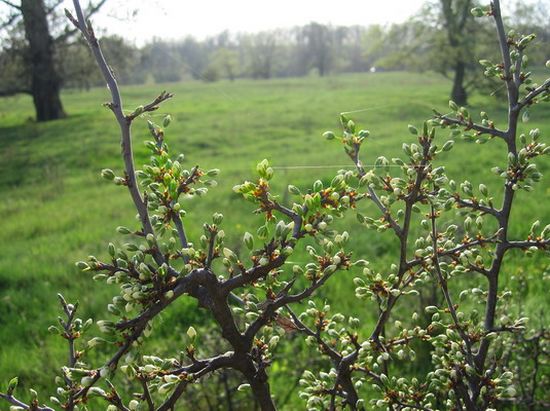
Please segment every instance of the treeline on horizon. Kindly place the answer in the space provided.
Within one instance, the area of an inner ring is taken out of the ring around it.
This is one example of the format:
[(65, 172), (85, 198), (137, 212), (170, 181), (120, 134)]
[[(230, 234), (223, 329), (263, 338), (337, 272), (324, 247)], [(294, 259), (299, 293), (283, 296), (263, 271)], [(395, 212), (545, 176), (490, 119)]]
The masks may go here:
[[(224, 79), (233, 80), (241, 78), (263, 79), (306, 76), (313, 73), (322, 76), (329, 74), (393, 70), (432, 70), (447, 76), (457, 55), (468, 53), (472, 66), (477, 65), (478, 56), (488, 57), (499, 52), (493, 37), (481, 23), (478, 29), (472, 30), (465, 50), (455, 50), (447, 44), (446, 31), (438, 10), (433, 3), (427, 3), (420, 13), (402, 24), (359, 26), (333, 26), (313, 22), (303, 26), (252, 33), (233, 33), (226, 31), (200, 41), (190, 35), (180, 40), (170, 41), (156, 38), (140, 48), (115, 35), (102, 36), (102, 46), (119, 82), (123, 84), (136, 84), (174, 82), (193, 79), (211, 82)], [(66, 88), (84, 89), (104, 84), (95, 67), (89, 50), (80, 39), (58, 45), (56, 49), (56, 63)], [(519, 2), (510, 23), (522, 32), (535, 32), (539, 39), (532, 58), (543, 63), (550, 57), (550, 21)], [(27, 81), (28, 67), (20, 50), (25, 37), (12, 34), (0, 50), (0, 88)]]

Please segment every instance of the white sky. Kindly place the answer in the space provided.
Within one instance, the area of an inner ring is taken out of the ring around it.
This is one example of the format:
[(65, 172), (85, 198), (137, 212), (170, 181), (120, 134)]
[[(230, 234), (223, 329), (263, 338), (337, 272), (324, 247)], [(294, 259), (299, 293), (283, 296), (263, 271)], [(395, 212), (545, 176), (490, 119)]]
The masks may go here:
[[(191, 35), (202, 38), (219, 33), (226, 29), (232, 32), (255, 32), (268, 29), (287, 27), (306, 24), (313, 21), (320, 23), (331, 23), (335, 25), (367, 25), (376, 23), (381, 24), (403, 21), (419, 10), (425, 0), (268, 0), (131, 0), (109, 0), (103, 9), (93, 18), (95, 26), (104, 28), (110, 33), (123, 35), (127, 40), (133, 40), (140, 45), (155, 37), (175, 39)], [(72, 9), (72, 1), (66, 0), (67, 8)], [(131, 9), (138, 10), (137, 14), (131, 18)], [(81, 0), (81, 4), (87, 4), (87, 0)]]

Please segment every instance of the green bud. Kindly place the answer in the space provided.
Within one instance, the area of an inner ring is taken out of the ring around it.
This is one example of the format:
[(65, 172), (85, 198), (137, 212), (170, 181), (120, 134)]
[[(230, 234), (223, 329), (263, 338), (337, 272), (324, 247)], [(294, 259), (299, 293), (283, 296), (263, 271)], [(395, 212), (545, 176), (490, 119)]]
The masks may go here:
[(268, 229), (266, 225), (263, 225), (258, 228), (257, 233), (258, 237), (263, 240), (264, 239), (266, 239), (268, 235)]
[(522, 49), (526, 47), (530, 42), (536, 38), (536, 36), (535, 34), (531, 34), (529, 35), (524, 37), (518, 42), (517, 47), (520, 49)]
[(488, 194), (488, 189), (486, 185), (482, 184), (479, 185), (479, 190), (482, 195), (487, 196)]
[(243, 241), (248, 249), (251, 250), (253, 249), (254, 245), (254, 239), (251, 233), (247, 232), (246, 231), (243, 237)]
[(214, 224), (219, 225), (222, 223), (224, 215), (220, 213), (214, 213), (212, 217), (213, 221)]
[(530, 137), (535, 141), (540, 137), (540, 130), (537, 128), (533, 129), (531, 129), (529, 133)]
[(328, 140), (332, 140), (336, 138), (335, 134), (331, 131), (325, 131), (327, 132), (323, 133), (323, 137), (327, 139)]
[(107, 180), (113, 180), (115, 177), (113, 170), (109, 169), (103, 169), (101, 172), (102, 179), (103, 178)]
[(449, 108), (453, 111), (455, 112), (458, 111), (459, 107), (453, 100), (449, 100)]
[(292, 194), (296, 195), (300, 195), (301, 193), (301, 191), (297, 187), (293, 185), (289, 185), (288, 187), (288, 191)]
[(534, 234), (539, 229), (540, 225), (540, 221), (538, 220), (532, 224), (530, 231), (530, 233)]
[(190, 326), (187, 331), (187, 336), (192, 340), (194, 340), (197, 335), (197, 333), (193, 326)]
[(113, 243), (109, 243), (108, 246), (108, 251), (112, 258), (113, 256), (114, 258), (116, 251), (116, 249)]
[(118, 233), (126, 235), (131, 233), (131, 230), (126, 227), (122, 226), (118, 226), (116, 230)]
[(428, 314), (433, 314), (437, 312), (438, 312), (438, 308), (435, 306), (428, 306), (426, 307), (425, 308), (425, 312)]
[(237, 261), (237, 257), (235, 253), (231, 250), (229, 248), (225, 248), (224, 247), (223, 252), (224, 257), (233, 262), (235, 262)]
[(170, 383), (166, 383), (159, 386), (158, 389), (159, 394), (163, 395), (167, 393), (174, 387), (176, 383), (174, 382), (168, 382)]
[(163, 119), (163, 126), (164, 128), (168, 127), (171, 122), (172, 119), (170, 115), (166, 115)]
[(476, 7), (471, 9), (471, 14), (475, 17), (481, 17), (485, 14), (482, 8), (480, 7)]
[(124, 178), (120, 177), (115, 177), (111, 180), (117, 185), (123, 185), (127, 182), (126, 181)]
[(83, 261), (80, 261), (76, 263), (76, 265), (80, 270), (85, 271), (89, 270), (90, 268), (90, 267), (87, 263)]
[(8, 395), (12, 395), (16, 388), (17, 388), (18, 382), (18, 377), (15, 377), (11, 379), (8, 384), (7, 393)]
[(408, 126), (408, 130), (411, 134), (416, 135), (418, 135), (418, 131), (417, 128), (412, 125), (409, 124)]
[(446, 152), (451, 150), (454, 144), (454, 142), (453, 140), (449, 140), (443, 145), (442, 150), (442, 151)]
[(144, 109), (145, 108), (141, 105), (137, 107), (136, 108), (131, 115), (135, 117), (138, 116), (143, 113)]

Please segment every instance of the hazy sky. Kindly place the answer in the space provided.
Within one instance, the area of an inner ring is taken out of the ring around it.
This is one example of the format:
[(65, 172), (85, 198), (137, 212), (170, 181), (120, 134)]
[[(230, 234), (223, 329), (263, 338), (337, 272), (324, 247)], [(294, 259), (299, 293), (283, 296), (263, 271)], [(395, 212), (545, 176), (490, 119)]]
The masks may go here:
[[(313, 21), (338, 25), (351, 25), (355, 24), (366, 25), (377, 23), (400, 22), (416, 12), (424, 2), (423, 0), (269, 0), (134, 0), (110, 0), (103, 10), (94, 17), (95, 25), (104, 27), (111, 33), (121, 34), (128, 40), (132, 39), (141, 44), (154, 37), (173, 38), (180, 38), (190, 34), (200, 38), (219, 33), (226, 29), (235, 32), (252, 32), (281, 27), (289, 27), (306, 24)], [(129, 15), (129, 8), (139, 11), (133, 17)], [(66, 0), (66, 5), (72, 8), (72, 1)], [(82, 0), (82, 4), (88, 3)]]

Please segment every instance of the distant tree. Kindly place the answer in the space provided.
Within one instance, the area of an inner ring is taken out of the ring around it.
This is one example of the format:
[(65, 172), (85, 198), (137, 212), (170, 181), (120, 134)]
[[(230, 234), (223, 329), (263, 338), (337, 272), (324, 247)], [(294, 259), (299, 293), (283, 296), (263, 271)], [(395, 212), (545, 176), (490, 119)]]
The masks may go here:
[(468, 35), (471, 28), (470, 26), (474, 21), (473, 17), (470, 11), (472, 7), (472, 0), (440, 0), (443, 24), (447, 37), (448, 47), (448, 55), (454, 56), (448, 62), (453, 72), (453, 83), (451, 93), (451, 99), (461, 105), (466, 105), (468, 94), (465, 85), (467, 66), (472, 47), (469, 41), (472, 37)]
[(223, 73), (225, 77), (233, 82), (238, 73), (239, 68), (239, 64), (238, 53), (234, 50), (223, 47), (218, 49), (213, 53), (212, 60), (212, 64), (218, 68), (219, 72)]
[[(142, 62), (143, 55), (137, 47), (131, 45), (119, 36), (113, 35), (111, 36), (104, 36), (101, 40), (102, 44), (102, 48), (107, 58), (112, 61), (111, 68), (117, 80), (121, 84), (140, 84), (145, 82), (147, 74), (145, 65)], [(88, 47), (81, 41), (76, 41), (64, 47), (63, 57), (58, 65), (59, 71), (62, 75), (64, 79), (64, 86), (85, 89), (103, 84), (101, 77), (95, 68), (95, 63)]]
[(200, 79), (202, 72), (208, 64), (208, 56), (203, 43), (188, 35), (183, 41), (178, 42), (175, 46), (175, 50), (177, 53), (187, 72), (195, 79)]
[(317, 69), (319, 75), (323, 76), (329, 72), (333, 58), (332, 49), (333, 37), (332, 39), (330, 28), (324, 25), (313, 22), (303, 28), (303, 32), (307, 42), (308, 57), (312, 66)]
[(368, 32), (373, 28), (380, 29), (380, 26), (372, 26), (367, 28), (356, 25), (349, 28), (347, 34), (347, 39), (348, 71), (355, 72), (360, 72), (368, 70), (372, 66), (367, 59), (366, 49), (370, 47), (371, 43), (367, 36)]
[(425, 61), (429, 59), (425, 57), (433, 48), (431, 42), (434, 36), (435, 29), (423, 22), (411, 19), (403, 23), (390, 25), (388, 28), (376, 25), (369, 27), (365, 35), (366, 37), (367, 47), (365, 51), (366, 58), (371, 66), (376, 66), (388, 70), (424, 70), (426, 67)]
[(491, 29), (481, 24), (473, 18), (471, 11), (477, 4), (472, 0), (438, 0), (427, 3), (417, 16), (402, 24), (392, 26), (381, 42), (381, 47), (390, 49), (381, 53), (381, 61), (386, 68), (432, 70), (451, 80), (452, 84), (450, 95), (451, 99), (461, 106), (466, 106), (469, 92), (474, 88), (483, 88), (485, 92), (488, 84), (494, 88), (494, 82), (485, 78), (480, 74), (478, 61), (482, 58), (494, 58), (498, 49), (497, 44), (494, 40)]
[(539, 0), (535, 3), (531, 3), (527, 4), (523, 2), (519, 1), (515, 3), (513, 11), (511, 14), (509, 24), (520, 32), (532, 32), (537, 36), (530, 54), (530, 58), (533, 63), (542, 64), (550, 58), (550, 0)]
[(159, 83), (181, 81), (183, 70), (184, 65), (180, 55), (177, 52), (178, 49), (175, 43), (166, 42), (156, 38), (153, 42), (145, 46), (143, 51), (145, 56), (144, 61), (147, 70), (152, 73), (155, 82)]
[(286, 61), (284, 75), (289, 76), (306, 76), (310, 70), (307, 52), (307, 40), (304, 34), (303, 28), (298, 26), (287, 31), (283, 37), (282, 52)]
[(249, 67), (250, 73), (253, 78), (260, 78), (267, 79), (271, 78), (275, 59), (275, 55), (277, 48), (276, 33), (266, 31), (243, 38), (245, 47), (247, 48), (247, 53), (249, 61)]
[[(0, 26), (4, 27), (20, 24), (24, 33), (24, 42), (18, 41), (10, 41), (11, 45), (23, 46), (19, 49), (11, 48), (10, 53), (21, 53), (22, 58), (17, 59), (17, 64), (24, 68), (22, 75), (16, 83), (0, 91), (0, 95), (7, 95), (17, 93), (26, 93), (32, 95), (35, 108), (37, 121), (46, 121), (62, 118), (66, 116), (60, 97), (60, 92), (62, 85), (62, 78), (57, 69), (55, 63), (56, 45), (63, 42), (76, 32), (74, 29), (66, 29), (58, 37), (53, 37), (49, 22), (55, 15), (58, 8), (62, 2), (57, 0), (46, 1), (42, 0), (22, 0), (18, 3), (10, 0), (0, 0), (5, 5), (11, 9), (7, 19)], [(88, 12), (93, 15), (107, 0), (99, 0), (95, 3), (89, 2)]]
[(212, 62), (206, 67), (201, 76), (201, 79), (206, 82), (214, 82), (219, 80), (220, 74), (219, 67)]

